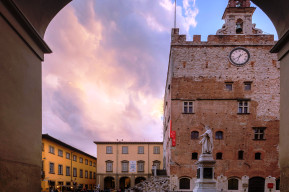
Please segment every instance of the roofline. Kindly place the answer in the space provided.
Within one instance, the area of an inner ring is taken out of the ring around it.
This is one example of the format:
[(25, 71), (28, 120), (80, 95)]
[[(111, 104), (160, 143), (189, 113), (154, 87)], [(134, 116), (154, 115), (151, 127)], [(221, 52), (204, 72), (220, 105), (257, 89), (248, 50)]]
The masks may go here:
[(97, 158), (82, 151), (76, 148), (61, 141), (47, 134), (42, 134), (42, 139), (47, 139), (56, 143), (60, 145), (70, 149), (79, 153), (87, 156), (96, 160), (97, 160)]
[(134, 141), (130, 141), (132, 142), (128, 141), (94, 141), (95, 144), (163, 144), (163, 142), (148, 142)]

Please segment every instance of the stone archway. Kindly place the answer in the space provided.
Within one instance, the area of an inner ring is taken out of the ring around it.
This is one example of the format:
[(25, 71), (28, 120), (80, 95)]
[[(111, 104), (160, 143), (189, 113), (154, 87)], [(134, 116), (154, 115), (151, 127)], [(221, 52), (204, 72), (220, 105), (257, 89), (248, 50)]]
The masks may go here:
[(115, 187), (115, 179), (112, 177), (108, 177), (110, 176), (104, 178), (104, 189), (114, 189)]
[(135, 180), (135, 185), (141, 182), (146, 180), (146, 178), (144, 177), (136, 177)]
[(121, 177), (119, 181), (119, 188), (123, 191), (126, 189), (130, 188), (131, 184), (130, 178), (128, 177)]
[(249, 186), (248, 191), (251, 192), (264, 192), (265, 188), (265, 179), (261, 177), (252, 177), (254, 178), (250, 178), (249, 181)]
[[(1, 128), (0, 133), (1, 149), (0, 168), (0, 183), (3, 191), (39, 191), (40, 187), (41, 157), (41, 64), (45, 53), (51, 53), (51, 51), (43, 39), (47, 27), (56, 14), (71, 0), (5, 0), (0, 0), (0, 24), (1, 28), (0, 33), (0, 57), (1, 61), (0, 80), (0, 114), (1, 118), (0, 123)], [(289, 185), (287, 181), (289, 180), (289, 167), (288, 163), (289, 157), (289, 139), (289, 118), (287, 117), (289, 113), (289, 57), (288, 53), (289, 49), (289, 13), (287, 9), (289, 6), (289, 1), (285, 0), (251, 0), (257, 5), (268, 15), (276, 28), (280, 40), (271, 51), (277, 53), (281, 62), (281, 101), (280, 144), (281, 189), (289, 192)]]

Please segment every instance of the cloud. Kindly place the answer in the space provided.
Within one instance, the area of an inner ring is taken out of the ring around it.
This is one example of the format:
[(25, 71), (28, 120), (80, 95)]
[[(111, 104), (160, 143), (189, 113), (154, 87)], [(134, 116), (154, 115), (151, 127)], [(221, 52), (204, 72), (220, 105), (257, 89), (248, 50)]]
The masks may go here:
[[(123, 139), (127, 141), (138, 140), (162, 141), (162, 106), (169, 53), (170, 35), (174, 14), (174, 2), (167, 0), (154, 1), (144, 0), (135, 0), (117, 1), (113, 0), (97, 1), (89, 0), (85, 1), (75, 0), (60, 12), (50, 25), (46, 34), (45, 39), (55, 53), (46, 56), (43, 65), (43, 133), (47, 133), (95, 156), (95, 146), (92, 141), (99, 140), (110, 140)], [(197, 12), (193, 1), (184, 0), (184, 13), (178, 13), (181, 20), (181, 25), (185, 30), (196, 25), (195, 18)]]

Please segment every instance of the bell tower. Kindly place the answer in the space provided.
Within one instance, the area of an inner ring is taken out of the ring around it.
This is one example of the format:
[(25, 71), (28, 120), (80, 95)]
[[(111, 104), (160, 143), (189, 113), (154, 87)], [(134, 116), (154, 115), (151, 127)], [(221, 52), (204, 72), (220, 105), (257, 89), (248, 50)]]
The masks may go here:
[(258, 29), (255, 28), (255, 24), (252, 23), (252, 17), (254, 12), (256, 8), (250, 6), (250, 0), (229, 0), (227, 8), (226, 8), (222, 18), (225, 22), (221, 29), (218, 30), (216, 34), (219, 35), (246, 35), (263, 34), (262, 30)]

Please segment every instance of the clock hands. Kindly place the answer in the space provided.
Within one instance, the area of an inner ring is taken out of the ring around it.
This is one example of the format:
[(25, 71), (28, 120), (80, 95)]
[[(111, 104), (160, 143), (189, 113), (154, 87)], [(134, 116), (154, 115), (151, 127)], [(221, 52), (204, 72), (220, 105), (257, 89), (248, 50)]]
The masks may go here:
[(244, 55), (242, 54), (240, 54), (237, 59), (238, 62), (240, 58), (240, 57)]
[(229, 56), (229, 58), (232, 64), (235, 64), (240, 66), (243, 65), (248, 62), (250, 56), (248, 51), (244, 48), (236, 48), (232, 50)]

